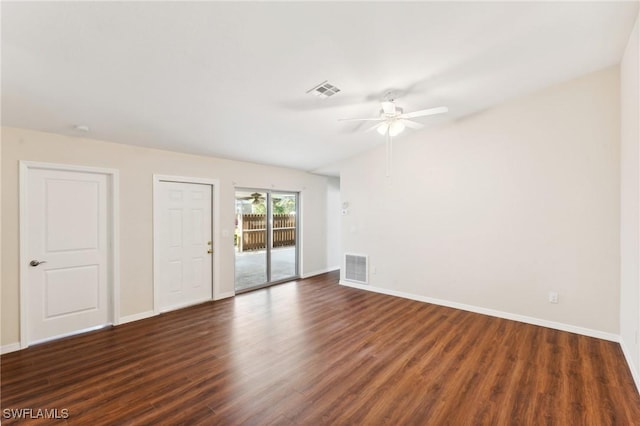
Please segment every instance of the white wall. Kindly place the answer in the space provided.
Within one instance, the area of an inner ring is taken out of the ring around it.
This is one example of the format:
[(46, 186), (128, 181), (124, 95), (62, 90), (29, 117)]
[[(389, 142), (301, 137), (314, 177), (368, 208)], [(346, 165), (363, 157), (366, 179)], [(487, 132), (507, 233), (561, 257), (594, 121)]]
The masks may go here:
[[(341, 205), (340, 178), (333, 177), (328, 179), (327, 192), (327, 209), (326, 213), (327, 229), (328, 235), (341, 235)], [(339, 269), (341, 264), (341, 240), (339, 236), (336, 238), (331, 238), (327, 245), (327, 263), (331, 270)]]
[(640, 389), (640, 347), (638, 343), (640, 323), (640, 148), (640, 115), (639, 100), (640, 96), (639, 37), (639, 19), (636, 23), (623, 57), (620, 68), (621, 118), (621, 226), (620, 230), (621, 240), (621, 292), (620, 331), (621, 343), (639, 389)]
[[(302, 256), (301, 275), (307, 276), (316, 271), (325, 271), (334, 264), (327, 264), (328, 241), (340, 239), (335, 229), (327, 230), (327, 200), (334, 184), (330, 178), (288, 169), (178, 153), (12, 128), (2, 128), (2, 291), (1, 343), (4, 347), (19, 341), (19, 296), (18, 171), (19, 160), (24, 160), (114, 168), (120, 170), (120, 183), (121, 313), (124, 318), (151, 312), (153, 308), (152, 262), (153, 258), (152, 189), (152, 175), (157, 174), (220, 179), (220, 228), (214, 231), (220, 235), (220, 279), (215, 288), (216, 296), (233, 293), (234, 281), (234, 258), (233, 239), (234, 217), (234, 187), (240, 187), (294, 190), (301, 192), (302, 224)], [(228, 231), (226, 239), (223, 231)]]
[[(2, 266), (3, 262), (2, 251), (3, 244), (0, 243), (0, 321), (2, 319), (3, 309), (3, 295), (2, 286), (3, 278)], [(4, 210), (4, 205), (2, 199), (2, 186), (0, 183), (0, 242), (2, 241), (2, 235), (3, 237), (2, 228), (3, 222), (2, 213)], [(0, 178), (2, 175), (2, 139), (0, 136)], [(2, 347), (2, 327), (0, 323), (0, 347)], [(2, 352), (0, 349), (0, 353)]]
[[(619, 67), (613, 67), (528, 95), (437, 130), (402, 134), (394, 143), (393, 174), (386, 179), (383, 147), (348, 162), (341, 172), (342, 200), (350, 203), (350, 214), (343, 217), (343, 251), (370, 255), (370, 288), (467, 306), (476, 310), (506, 313), (610, 338), (619, 334), (619, 227), (620, 223), (619, 166)], [(548, 292), (559, 292), (559, 304), (548, 303)]]

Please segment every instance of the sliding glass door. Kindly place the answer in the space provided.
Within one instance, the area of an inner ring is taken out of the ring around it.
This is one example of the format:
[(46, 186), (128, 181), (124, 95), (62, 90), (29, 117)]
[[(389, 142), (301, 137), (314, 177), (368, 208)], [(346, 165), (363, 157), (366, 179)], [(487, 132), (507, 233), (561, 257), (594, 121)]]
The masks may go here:
[(267, 268), (267, 200), (267, 193), (256, 191), (236, 191), (235, 248), (235, 286), (236, 292), (262, 285), (268, 281)]
[(291, 193), (274, 192), (271, 197), (272, 227), (270, 231), (271, 237), (270, 264), (270, 277), (272, 282), (281, 281), (298, 275), (297, 260), (297, 219), (298, 214), (297, 209), (297, 194)]
[(298, 277), (298, 193), (293, 192), (238, 189), (235, 195), (236, 220), (235, 237), (235, 288), (237, 293), (293, 279)]

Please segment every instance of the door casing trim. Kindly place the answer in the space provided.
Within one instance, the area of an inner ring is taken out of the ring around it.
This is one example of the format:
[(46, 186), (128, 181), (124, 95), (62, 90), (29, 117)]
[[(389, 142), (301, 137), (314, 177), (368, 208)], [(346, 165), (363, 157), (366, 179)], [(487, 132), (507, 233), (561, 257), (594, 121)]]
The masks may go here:
[(160, 275), (158, 258), (159, 254), (156, 245), (159, 240), (159, 228), (160, 222), (159, 207), (159, 186), (161, 182), (172, 182), (211, 185), (212, 189), (212, 216), (213, 262), (213, 270), (211, 287), (212, 289), (212, 295), (211, 300), (216, 300), (216, 295), (221, 293), (220, 289), (216, 287), (220, 284), (220, 242), (219, 195), (220, 183), (219, 179), (178, 176), (155, 174), (153, 176), (153, 312), (155, 316), (162, 312), (159, 301), (159, 282), (158, 278)]
[[(20, 308), (20, 349), (29, 347), (27, 306), (28, 294), (28, 287), (26, 269), (26, 265), (29, 260), (27, 243), (28, 239), (28, 226), (27, 222), (28, 206), (27, 200), (28, 174), (30, 170), (36, 169), (91, 173), (106, 175), (109, 185), (108, 201), (110, 205), (107, 220), (109, 245), (108, 249), (109, 267), (108, 279), (109, 319), (111, 324), (118, 325), (120, 318), (120, 272), (119, 223), (119, 170), (115, 169), (75, 165), (41, 162), (28, 161), (20, 160), (19, 165), (19, 242), (20, 246), (19, 253), (20, 262), (19, 266)], [(84, 332), (81, 328), (72, 334)]]

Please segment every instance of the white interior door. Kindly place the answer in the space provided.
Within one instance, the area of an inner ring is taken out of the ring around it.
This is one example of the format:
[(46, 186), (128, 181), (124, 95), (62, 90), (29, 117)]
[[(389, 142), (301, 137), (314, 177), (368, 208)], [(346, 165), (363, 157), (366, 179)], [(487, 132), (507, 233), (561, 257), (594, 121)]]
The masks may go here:
[(26, 243), (24, 264), (26, 281), (26, 298), (28, 343), (34, 343), (105, 325), (111, 322), (110, 314), (109, 263), (109, 211), (111, 200), (109, 178), (104, 174), (77, 171), (29, 168), (27, 172), (25, 217), (27, 235), (22, 236), (22, 242)]
[(158, 265), (158, 301), (160, 311), (168, 311), (212, 299), (212, 185), (161, 181), (158, 185), (156, 195), (159, 218), (156, 231), (157, 240), (156, 245)]

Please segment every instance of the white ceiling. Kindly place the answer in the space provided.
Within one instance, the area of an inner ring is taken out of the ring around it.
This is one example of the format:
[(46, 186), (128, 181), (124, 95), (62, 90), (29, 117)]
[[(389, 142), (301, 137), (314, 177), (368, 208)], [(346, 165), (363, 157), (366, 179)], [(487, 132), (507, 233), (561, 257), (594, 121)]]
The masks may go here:
[[(477, 112), (505, 100), (565, 80), (619, 63), (639, 7), (637, 2), (598, 2), (482, 3), (439, 2), (423, 3), (377, 2), (63, 2), (13, 3), (2, 1), (2, 124), (143, 146), (277, 165), (322, 173), (335, 173), (334, 163), (380, 144), (383, 138), (375, 132), (363, 133), (357, 122), (337, 122), (339, 118), (377, 115), (382, 94), (393, 88), (399, 94), (397, 104), (407, 111), (445, 105), (451, 110), (447, 117), (425, 117), (419, 121), (432, 125)], [(304, 92), (327, 79), (343, 91), (329, 99), (319, 99)], [(89, 125), (90, 133), (79, 133), (73, 125)]]

